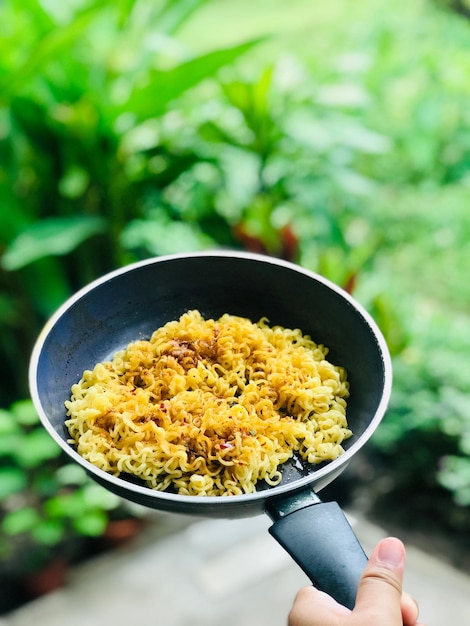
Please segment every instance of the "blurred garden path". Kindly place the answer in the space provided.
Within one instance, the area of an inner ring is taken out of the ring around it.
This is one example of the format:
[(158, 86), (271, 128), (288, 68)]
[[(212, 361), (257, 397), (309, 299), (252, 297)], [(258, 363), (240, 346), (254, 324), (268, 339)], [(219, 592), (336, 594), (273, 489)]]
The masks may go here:
[[(304, 574), (267, 532), (271, 520), (264, 516), (241, 520), (202, 520), (167, 514), (158, 514), (138, 539), (130, 545), (98, 557), (77, 567), (71, 572), (67, 586), (0, 619), (0, 626), (113, 626), (127, 626), (139, 623), (149, 626), (286, 626), (288, 613), (297, 590), (308, 582)], [(420, 600), (421, 620), (429, 626), (470, 623), (470, 577), (448, 566), (433, 556), (409, 545), (406, 588)], [(383, 530), (354, 514), (348, 517), (367, 553), (385, 535)]]

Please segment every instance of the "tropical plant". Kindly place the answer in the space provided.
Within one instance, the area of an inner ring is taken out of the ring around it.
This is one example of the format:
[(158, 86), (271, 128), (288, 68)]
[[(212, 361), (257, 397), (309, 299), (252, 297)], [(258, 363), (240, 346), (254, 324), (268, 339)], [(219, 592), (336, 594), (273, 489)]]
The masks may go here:
[[(315, 9), (326, 27), (315, 31), (316, 19), (293, 35), (267, 41), (231, 33), (231, 46), (218, 47), (211, 41), (224, 39), (231, 25), (210, 37), (204, 28), (204, 52), (194, 52), (185, 44), (184, 27), (203, 24), (211, 7), (218, 17), (224, 3), (199, 0), (110, 0), (73, 2), (17, 0), (0, 6), (6, 36), (0, 42), (0, 382), (3, 407), (27, 395), (27, 363), (32, 344), (47, 316), (79, 287), (112, 268), (149, 256), (216, 246), (242, 247), (288, 258), (321, 273), (350, 290), (369, 309), (385, 333), (394, 358), (395, 380), (390, 410), (370, 448), (379, 456), (385, 484), (412, 490), (422, 485), (431, 507), (436, 492), (459, 503), (453, 509), (465, 518), (468, 495), (468, 367), (466, 363), (470, 258), (467, 253), (470, 147), (468, 88), (470, 23), (432, 3), (399, 1), (397, 10), (383, 11), (383, 4), (370, 0), (352, 3), (338, 0), (336, 11), (324, 4), (305, 3), (310, 17)], [(245, 26), (247, 1), (230, 5)], [(250, 12), (262, 23), (265, 9), (249, 2)], [(287, 12), (276, 0), (270, 6)]]
[[(80, 5), (29, 0), (26, 5), (2, 4), (0, 19), (11, 28), (0, 44), (0, 190), (2, 198), (0, 217), (0, 245), (3, 249), (0, 279), (0, 345), (5, 358), (1, 359), (0, 376), (6, 399), (25, 396), (25, 357), (45, 318), (80, 285), (132, 258), (120, 241), (125, 226), (157, 204), (163, 190), (191, 167), (206, 160), (191, 145), (165, 140), (166, 129), (179, 124), (173, 105), (186, 91), (212, 77), (222, 66), (232, 63), (253, 45), (252, 41), (194, 56), (173, 37), (177, 30), (205, 1), (176, 0), (103, 2)], [(172, 240), (176, 247), (187, 246), (186, 233), (192, 246), (201, 246), (209, 240), (196, 225), (190, 232), (177, 227)], [(159, 223), (171, 230), (172, 216), (164, 214)]]
[(81, 467), (75, 464), (65, 463), (59, 447), (42, 427), (31, 400), (15, 401), (9, 408), (0, 410), (0, 572), (2, 578), (22, 578), (28, 572), (36, 571), (55, 558), (74, 559), (83, 547), (83, 538), (102, 536), (111, 517), (122, 509), (130, 515), (124, 503), (118, 497), (91, 481)]

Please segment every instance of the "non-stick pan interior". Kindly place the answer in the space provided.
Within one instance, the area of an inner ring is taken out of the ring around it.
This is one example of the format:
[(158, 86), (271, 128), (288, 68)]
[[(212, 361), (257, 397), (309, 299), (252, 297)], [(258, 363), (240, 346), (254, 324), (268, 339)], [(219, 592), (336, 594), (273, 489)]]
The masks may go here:
[[(348, 421), (354, 435), (345, 445), (353, 451), (364, 443), (382, 416), (390, 388), (390, 372), (386, 347), (378, 330), (365, 312), (346, 294), (323, 279), (290, 264), (257, 255), (216, 252), (175, 257), (163, 257), (131, 266), (101, 279), (80, 292), (60, 309), (47, 325), (37, 343), (31, 364), (31, 391), (42, 420), (53, 436), (67, 450), (64, 401), (69, 397), (71, 386), (80, 379), (84, 369), (90, 369), (98, 362), (108, 359), (117, 351), (136, 339), (148, 338), (154, 330), (188, 310), (198, 309), (204, 317), (218, 318), (225, 313), (249, 317), (253, 322), (266, 315), (271, 324), (300, 329), (317, 342), (330, 347), (329, 360), (347, 369), (351, 393), (347, 411)], [(331, 468), (303, 468), (294, 461), (286, 472), (285, 481), (297, 481), (309, 474), (334, 473), (335, 462), (329, 464)]]

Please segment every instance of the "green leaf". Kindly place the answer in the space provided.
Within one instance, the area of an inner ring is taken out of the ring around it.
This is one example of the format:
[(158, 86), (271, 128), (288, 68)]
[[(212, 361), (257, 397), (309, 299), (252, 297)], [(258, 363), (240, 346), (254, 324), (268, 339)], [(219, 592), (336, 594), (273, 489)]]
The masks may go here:
[(90, 509), (97, 508), (104, 510), (112, 510), (118, 507), (121, 501), (121, 499), (115, 494), (101, 486), (93, 482), (89, 482), (83, 489), (83, 496), (85, 502)]
[(70, 168), (59, 182), (59, 190), (62, 196), (69, 198), (77, 198), (83, 195), (89, 182), (89, 174), (85, 169), (76, 166)]
[(10, 412), (4, 409), (0, 409), (0, 439), (6, 435), (18, 433), (19, 431), (16, 421), (13, 416)]
[(39, 523), (40, 517), (37, 511), (32, 507), (27, 507), (15, 510), (6, 514), (2, 522), (1, 527), (5, 534), (14, 536), (15, 535), (31, 531), (34, 526)]
[(43, 509), (48, 518), (67, 518), (69, 513), (73, 509), (77, 508), (73, 506), (74, 498), (74, 494), (66, 493), (60, 493), (46, 500), (43, 505)]
[(16, 433), (11, 433), (0, 436), (0, 457), (10, 457), (10, 458), (14, 455), (14, 451), (18, 449), (19, 446), (21, 446), (23, 439), (23, 434), (19, 431)]
[(159, 255), (179, 253), (191, 250), (202, 250), (214, 246), (213, 240), (202, 232), (197, 224), (171, 220), (163, 216), (159, 219), (154, 221), (146, 220), (131, 220), (121, 234), (121, 245), (128, 250), (135, 250), (144, 249), (149, 255)]
[(65, 486), (73, 486), (71, 485), (79, 486), (84, 484), (88, 479), (87, 475), (85, 471), (80, 465), (73, 463), (68, 463), (57, 469), (56, 474), (56, 478), (59, 484)]
[(106, 514), (102, 510), (96, 509), (94, 510), (88, 511), (83, 515), (72, 520), (72, 526), (79, 534), (92, 537), (96, 537), (102, 535), (106, 528), (108, 521)]
[(43, 520), (39, 523), (31, 530), (31, 534), (38, 543), (49, 546), (57, 545), (63, 539), (65, 532), (65, 527), (63, 521), (56, 519), (46, 519), (48, 520)]
[(135, 0), (118, 0), (115, 3), (118, 13), (118, 24), (120, 28), (124, 27), (131, 14), (134, 7)]
[(174, 100), (206, 78), (212, 77), (220, 68), (231, 63), (262, 40), (257, 39), (231, 47), (210, 52), (179, 65), (169, 70), (155, 70), (150, 73), (150, 79), (148, 84), (142, 87), (136, 87), (120, 108), (124, 111), (130, 111), (140, 119), (145, 119), (159, 116), (165, 112), (170, 102)]
[[(23, 287), (35, 311), (44, 317), (48, 317), (70, 296), (70, 289), (64, 269), (63, 264), (58, 258), (50, 256), (40, 259), (24, 268), (22, 274)], [(43, 279), (47, 276), (47, 280)]]
[(24, 436), (21, 447), (14, 451), (14, 456), (21, 466), (27, 468), (32, 468), (40, 466), (44, 462), (57, 457), (61, 454), (61, 449), (44, 429), (39, 428)]
[(10, 496), (20, 492), (27, 486), (27, 480), (25, 474), (21, 469), (13, 467), (0, 468), (0, 502), (3, 501)]
[(20, 400), (16, 402), (11, 405), (10, 410), (12, 414), (15, 418), (17, 422), (23, 426), (32, 426), (38, 424), (40, 421), (33, 403), (29, 398), (24, 400)]
[(56, 518), (63, 518), (74, 519), (79, 517), (86, 513), (88, 506), (84, 498), (82, 489), (70, 492), (60, 493), (48, 499), (43, 506), (45, 512), (49, 517)]
[(88, 216), (74, 216), (72, 217), (61, 217), (44, 219), (35, 223), (16, 237), (7, 248), (1, 261), (3, 268), (7, 270), (17, 270), (39, 259), (52, 255), (64, 255), (70, 253), (84, 241), (92, 236), (103, 232), (106, 227), (106, 222), (102, 217)]
[(79, 14), (70, 23), (57, 28), (53, 28), (47, 33), (37, 38), (36, 44), (29, 49), (29, 55), (24, 62), (13, 71), (7, 74), (7, 78), (0, 83), (0, 98), (13, 93), (39, 69), (44, 63), (53, 58), (60, 57), (61, 54), (68, 51), (72, 42), (78, 38), (88, 26), (95, 16), (102, 8), (105, 3), (101, 0), (93, 3)]
[(195, 11), (203, 5), (207, 4), (207, 0), (169, 0), (166, 9), (159, 15), (158, 24), (158, 30), (167, 34), (171, 35), (175, 33)]
[(455, 501), (462, 506), (466, 506), (470, 505), (470, 458), (466, 457), (461, 457), (450, 455), (442, 459), (442, 468), (438, 475), (439, 482), (447, 489), (454, 493)]

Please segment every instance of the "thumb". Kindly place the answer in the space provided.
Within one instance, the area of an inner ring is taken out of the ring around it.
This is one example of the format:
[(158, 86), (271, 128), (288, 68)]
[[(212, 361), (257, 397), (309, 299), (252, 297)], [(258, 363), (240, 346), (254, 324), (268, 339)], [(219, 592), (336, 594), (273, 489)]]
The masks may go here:
[(401, 601), (402, 593), (402, 586), (405, 562), (405, 549), (403, 543), (397, 538), (387, 538), (378, 543), (371, 555), (360, 581), (354, 615), (360, 615), (365, 623), (375, 623), (379, 623), (383, 626), (394, 626), (402, 623)]

